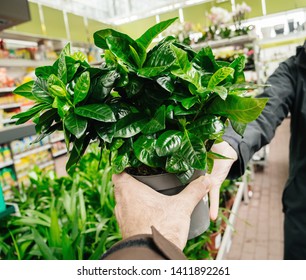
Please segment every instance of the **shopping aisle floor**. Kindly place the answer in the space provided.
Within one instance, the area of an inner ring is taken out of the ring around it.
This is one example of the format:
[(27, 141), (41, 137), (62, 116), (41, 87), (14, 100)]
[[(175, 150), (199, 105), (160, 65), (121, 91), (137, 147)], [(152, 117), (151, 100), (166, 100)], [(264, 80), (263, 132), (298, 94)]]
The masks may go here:
[(233, 235), (232, 244), (229, 252), (225, 258), (229, 260), (266, 260), (270, 259), (275, 260), (283, 259), (283, 217), (281, 199), (283, 190), (288, 174), (288, 160), (290, 123), (290, 119), (286, 119), (277, 130), (274, 138), (269, 146), (269, 152), (266, 166), (262, 172), (256, 172), (253, 179), (250, 184), (252, 187), (253, 195), (248, 204), (241, 203), (235, 223), (235, 232)]

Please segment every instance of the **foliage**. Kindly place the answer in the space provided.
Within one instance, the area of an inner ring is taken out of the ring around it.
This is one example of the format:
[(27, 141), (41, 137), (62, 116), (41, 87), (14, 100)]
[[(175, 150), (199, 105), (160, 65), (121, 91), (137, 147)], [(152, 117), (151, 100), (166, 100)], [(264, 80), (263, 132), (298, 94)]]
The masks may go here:
[[(0, 259), (69, 259), (73, 260), (92, 259), (99, 259), (105, 251), (121, 238), (116, 220), (113, 211), (115, 205), (111, 177), (111, 169), (107, 162), (108, 153), (103, 153), (101, 161), (98, 147), (91, 145), (89, 150), (81, 160), (77, 170), (72, 177), (56, 178), (53, 172), (43, 174), (38, 168), (30, 174), (31, 185), (27, 189), (23, 186), (21, 191), (16, 191), (13, 202), (18, 203), (21, 215), (20, 217), (13, 217), (0, 225)], [(102, 164), (103, 169), (98, 166)]]
[(100, 68), (91, 67), (85, 60), (85, 55), (79, 52), (71, 54), (69, 43), (62, 51), (57, 61), (51, 66), (44, 66), (36, 69), (37, 80), (20, 86), (14, 92), (35, 101), (36, 106), (15, 116), (18, 125), (32, 119), (36, 125), (39, 140), (57, 130), (63, 130), (68, 147), (73, 146), (66, 166), (68, 170), (79, 162), (91, 140), (98, 140), (102, 149), (106, 149), (112, 152), (112, 164), (114, 172), (118, 173), (129, 167), (136, 168), (146, 166), (152, 171), (180, 174), (183, 181), (188, 180), (196, 169), (204, 170), (212, 166), (214, 156), (208, 151), (214, 141), (220, 141), (228, 119), (238, 134), (242, 134), (247, 123), (257, 118), (266, 104), (267, 99), (257, 99), (245, 96), (246, 90), (243, 70), (245, 62), (243, 56), (230, 63), (216, 61), (211, 49), (207, 46), (197, 53), (189, 47), (178, 42), (174, 37), (169, 36), (160, 41), (153, 49), (148, 48), (153, 39), (173, 23), (175, 18), (159, 23), (147, 30), (142, 36), (135, 40), (127, 35), (109, 28), (94, 33), (95, 45), (104, 50), (103, 62)]

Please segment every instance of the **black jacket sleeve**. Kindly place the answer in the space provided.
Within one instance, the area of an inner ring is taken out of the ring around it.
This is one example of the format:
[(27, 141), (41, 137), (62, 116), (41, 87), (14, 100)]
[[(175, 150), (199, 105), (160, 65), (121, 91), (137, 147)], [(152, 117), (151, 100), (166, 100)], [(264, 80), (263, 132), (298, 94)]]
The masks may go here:
[(147, 234), (137, 235), (127, 239), (125, 239), (117, 243), (112, 247), (102, 256), (101, 260), (168, 260), (186, 260), (186, 257), (178, 247), (169, 241), (163, 236), (152, 226), (152, 234)]
[(273, 74), (269, 78), (262, 94), (258, 95), (258, 97), (268, 97), (269, 100), (261, 115), (254, 121), (249, 124), (246, 129), (243, 138), (236, 134), (233, 129), (229, 126), (222, 139), (229, 143), (236, 151), (238, 155), (238, 160), (233, 164), (228, 177), (232, 179), (241, 176), (244, 172), (247, 165), (254, 153), (271, 141), (275, 133), (276, 129), (291, 110), (292, 104), (293, 106), (296, 84), (295, 78), (296, 76), (295, 57), (291, 57), (286, 61), (280, 64)]

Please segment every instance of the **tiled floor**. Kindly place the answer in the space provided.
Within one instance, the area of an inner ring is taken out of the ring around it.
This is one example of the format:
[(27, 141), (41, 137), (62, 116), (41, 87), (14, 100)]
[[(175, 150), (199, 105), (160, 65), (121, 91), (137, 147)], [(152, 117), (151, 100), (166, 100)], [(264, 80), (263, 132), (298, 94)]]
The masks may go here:
[(238, 260), (266, 260), (270, 259), (277, 260), (283, 258), (283, 217), (281, 199), (283, 188), (288, 175), (288, 157), (289, 143), (290, 119), (286, 119), (277, 130), (274, 138), (270, 144), (267, 164), (263, 172), (256, 172), (251, 183), (253, 195), (248, 204), (241, 203), (235, 223), (235, 227), (236, 231), (233, 235), (232, 244), (229, 252), (225, 259)]

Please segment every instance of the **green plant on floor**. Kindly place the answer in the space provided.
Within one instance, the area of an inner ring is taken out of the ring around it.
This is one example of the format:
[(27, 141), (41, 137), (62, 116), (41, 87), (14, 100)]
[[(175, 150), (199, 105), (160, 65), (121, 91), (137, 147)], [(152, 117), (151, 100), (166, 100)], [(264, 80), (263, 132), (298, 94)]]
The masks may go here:
[(17, 125), (33, 119), (40, 139), (58, 130), (63, 130), (67, 146), (72, 148), (66, 168), (71, 171), (83, 156), (91, 140), (98, 140), (101, 148), (112, 152), (111, 161), (114, 172), (119, 173), (128, 168), (130, 173), (146, 175), (166, 172), (178, 174), (182, 182), (186, 182), (196, 170), (210, 170), (214, 160), (223, 156), (212, 153), (210, 149), (214, 141), (219, 141), (229, 121), (237, 133), (242, 134), (247, 124), (257, 118), (266, 104), (267, 99), (255, 99), (246, 95), (249, 86), (245, 82), (243, 70), (246, 59), (242, 56), (231, 63), (221, 62), (216, 60), (210, 47), (204, 48), (198, 52), (187, 46), (178, 42), (174, 37), (168, 36), (149, 49), (151, 42), (177, 19), (171, 19), (159, 23), (149, 29), (141, 36), (135, 40), (127, 35), (111, 29), (100, 30), (94, 33), (94, 39), (96, 46), (104, 50), (103, 63), (99, 68), (90, 66), (86, 61), (86, 56), (80, 52), (71, 53), (69, 43), (62, 51), (56, 62), (51, 66), (38, 67), (35, 72), (37, 79), (20, 86), (13, 92), (35, 101), (35, 105), (30, 109), (15, 116)]
[[(30, 173), (31, 185), (19, 192), (15, 193), (13, 201), (19, 204), (21, 217), (14, 217), (0, 226), (0, 259), (99, 259), (108, 248), (121, 238), (116, 220), (113, 211), (115, 203), (111, 179), (111, 169), (108, 164), (108, 153), (103, 152), (101, 160), (100, 151), (96, 144), (90, 146), (89, 150), (80, 161), (77, 172), (71, 177), (56, 178), (53, 172), (44, 174), (37, 169)], [(99, 164), (103, 167), (98, 169)]]

